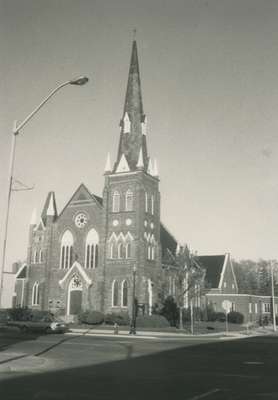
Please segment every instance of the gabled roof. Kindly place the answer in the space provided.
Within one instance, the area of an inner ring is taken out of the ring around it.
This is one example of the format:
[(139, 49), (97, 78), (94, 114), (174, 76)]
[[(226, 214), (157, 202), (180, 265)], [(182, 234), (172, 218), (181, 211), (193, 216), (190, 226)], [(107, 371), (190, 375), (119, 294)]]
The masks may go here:
[(211, 288), (218, 288), (220, 283), (221, 275), (225, 262), (226, 255), (225, 254), (223, 255), (219, 255), (199, 256), (197, 257), (198, 263), (204, 268), (206, 272), (205, 277), (206, 284)]
[(174, 263), (174, 259), (176, 252), (177, 246), (177, 242), (176, 240), (164, 225), (161, 222), (160, 227), (160, 237), (162, 252), (162, 263), (173, 265)]
[(60, 286), (60, 287), (64, 288), (65, 283), (67, 279), (71, 276), (74, 270), (77, 270), (88, 286), (92, 285), (92, 281), (83, 268), (79, 262), (75, 261), (71, 267), (66, 273), (62, 279), (58, 282)]
[(103, 200), (102, 198), (98, 196), (91, 193), (86, 186), (82, 183), (81, 183), (61, 212), (59, 215), (59, 219), (69, 205), (76, 205), (78, 204), (83, 205), (92, 203), (96, 203), (100, 208), (102, 208)]
[(16, 274), (16, 279), (26, 279), (27, 277), (27, 264), (23, 264), (19, 269)]

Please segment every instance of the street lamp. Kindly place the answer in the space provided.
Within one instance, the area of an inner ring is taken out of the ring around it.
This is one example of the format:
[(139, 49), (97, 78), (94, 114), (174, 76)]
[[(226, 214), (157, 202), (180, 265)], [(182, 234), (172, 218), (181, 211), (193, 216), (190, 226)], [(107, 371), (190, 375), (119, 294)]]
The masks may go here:
[(136, 265), (134, 265), (133, 268), (133, 284), (132, 303), (132, 317), (130, 325), (130, 329), (129, 334), (136, 334), (136, 300), (135, 296), (136, 280)]
[(4, 228), (4, 237), (3, 244), (2, 261), (0, 271), (0, 308), (2, 303), (3, 284), (4, 278), (6, 257), (7, 239), (8, 227), (10, 207), (11, 193), (12, 191), (13, 177), (15, 156), (16, 142), (17, 135), (21, 132), (20, 131), (27, 123), (50, 99), (54, 94), (64, 87), (68, 85), (76, 85), (81, 86), (87, 83), (89, 79), (85, 76), (80, 76), (80, 77), (67, 81), (59, 85), (18, 125), (15, 121), (12, 133), (12, 143), (11, 147), (9, 168), (8, 183), (8, 187), (6, 205), (6, 210)]
[(275, 301), (274, 284), (274, 263), (272, 260), (271, 265), (271, 280), (272, 298), (272, 310), (273, 326), (273, 330), (275, 333), (276, 329), (276, 315), (275, 310), (276, 306)]

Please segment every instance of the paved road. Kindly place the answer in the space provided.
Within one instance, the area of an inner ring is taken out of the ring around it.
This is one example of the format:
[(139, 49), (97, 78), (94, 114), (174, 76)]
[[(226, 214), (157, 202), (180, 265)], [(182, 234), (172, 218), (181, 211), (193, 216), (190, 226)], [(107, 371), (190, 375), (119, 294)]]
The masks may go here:
[(199, 400), (278, 399), (278, 337), (259, 337), (240, 340), (222, 341), (216, 338), (196, 339), (188, 339), (158, 338), (154, 339), (93, 337), (57, 335), (35, 336), (23, 336), (14, 333), (0, 336), (0, 391), (1, 399), (57, 400), (66, 399), (97, 399), (102, 400), (111, 399), (146, 400), (167, 399)]

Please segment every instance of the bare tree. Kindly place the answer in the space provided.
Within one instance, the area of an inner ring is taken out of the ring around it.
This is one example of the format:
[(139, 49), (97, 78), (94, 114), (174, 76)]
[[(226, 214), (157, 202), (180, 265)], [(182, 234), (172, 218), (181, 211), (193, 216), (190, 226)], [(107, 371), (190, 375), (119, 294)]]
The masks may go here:
[(204, 268), (198, 263), (198, 257), (192, 253), (191, 253), (189, 248), (186, 244), (185, 246), (180, 246), (175, 256), (175, 261), (174, 274), (176, 282), (177, 288), (177, 292), (176, 297), (177, 303), (179, 310), (179, 328), (183, 330), (183, 311), (185, 304), (185, 298), (187, 298), (190, 304), (191, 312), (191, 321), (192, 319), (192, 314), (193, 300), (196, 295), (196, 289), (199, 289), (199, 294), (201, 288), (204, 284), (204, 280), (205, 272)]

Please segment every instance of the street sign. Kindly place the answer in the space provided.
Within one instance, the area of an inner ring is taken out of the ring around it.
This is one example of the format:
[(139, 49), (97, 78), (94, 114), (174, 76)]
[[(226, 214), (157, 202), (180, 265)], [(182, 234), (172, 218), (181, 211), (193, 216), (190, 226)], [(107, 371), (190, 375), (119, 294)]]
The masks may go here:
[(231, 310), (232, 306), (232, 302), (228, 300), (224, 300), (222, 303), (222, 307), (225, 311), (227, 315)]

